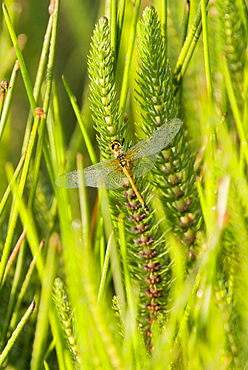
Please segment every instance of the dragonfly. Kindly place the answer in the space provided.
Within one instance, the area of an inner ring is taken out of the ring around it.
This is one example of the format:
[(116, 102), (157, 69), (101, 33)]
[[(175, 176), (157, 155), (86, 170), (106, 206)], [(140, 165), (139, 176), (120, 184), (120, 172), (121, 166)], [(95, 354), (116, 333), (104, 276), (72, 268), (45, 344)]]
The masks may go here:
[(85, 186), (100, 188), (111, 189), (113, 190), (125, 185), (128, 179), (138, 199), (146, 214), (150, 214), (149, 209), (139, 190), (134, 178), (140, 177), (148, 173), (153, 168), (157, 158), (157, 153), (166, 148), (178, 133), (182, 124), (182, 120), (175, 118), (165, 122), (148, 137), (142, 140), (133, 146), (126, 152), (124, 152), (121, 142), (117, 140), (112, 140), (109, 145), (109, 147), (114, 157), (114, 158), (106, 160), (90, 166), (82, 170), (76, 170), (62, 174), (57, 178), (55, 182), (57, 186), (65, 188), (75, 188), (79, 187), (79, 180), (80, 176), (84, 175)]

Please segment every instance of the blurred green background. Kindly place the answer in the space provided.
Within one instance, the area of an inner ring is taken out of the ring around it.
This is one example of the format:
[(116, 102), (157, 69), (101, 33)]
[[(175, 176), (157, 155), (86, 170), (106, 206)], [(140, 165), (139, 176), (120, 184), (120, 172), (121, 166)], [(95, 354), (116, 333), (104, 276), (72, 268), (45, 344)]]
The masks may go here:
[[(244, 317), (242, 335), (246, 332), (247, 322), (247, 304), (242, 302), (243, 292), (247, 275), (246, 256), (247, 205), (231, 180), (241, 180), (247, 184), (242, 172), (248, 163), (243, 162), (242, 151), (233, 101), (228, 95), (230, 88), (226, 82), (227, 72), (223, 70), (221, 59), (224, 50), (235, 93), (243, 97), (247, 95), (247, 71), (243, 57), (247, 42), (244, 31), (247, 20), (242, 24), (238, 13), (237, 20), (227, 23), (224, 13), (229, 11), (230, 1), (223, 1), (227, 7), (222, 9), (222, 1), (212, 1), (208, 5), (208, 38), (210, 49), (211, 82), (213, 89), (213, 99), (207, 87), (204, 54), (205, 50), (201, 35), (180, 86), (179, 95), (179, 115), (189, 132), (189, 138), (192, 151), (198, 153), (202, 166), (199, 170), (201, 178), (198, 184), (206, 227), (198, 241), (203, 254), (202, 265), (196, 265), (200, 272), (193, 269), (189, 271), (180, 253), (175, 249), (175, 268), (183, 281), (175, 279), (179, 294), (175, 293), (175, 301), (185, 301), (185, 286), (191, 293), (192, 326), (187, 334), (189, 315), (187, 302), (178, 304), (177, 319), (172, 316), (172, 327), (179, 325), (184, 314), (185, 328), (181, 330), (185, 335), (183, 346), (196, 361), (195, 369), (199, 369), (199, 364), (202, 358), (209, 358), (213, 361), (220, 345), (219, 336), (215, 337), (217, 323), (221, 329), (219, 335), (229, 337), (230, 345), (233, 338), (230, 334), (232, 327), (237, 328), (236, 323), (231, 317), (237, 305)], [(66, 146), (70, 148), (67, 154), (68, 170), (75, 169), (76, 152), (81, 151), (87, 156), (84, 142), (68, 97), (62, 82), (62, 74), (66, 77), (76, 97), (91, 138), (94, 140), (93, 122), (91, 117), (88, 98), (89, 90), (89, 81), (87, 73), (87, 58), (93, 29), (99, 17), (110, 15), (110, 1), (74, 0), (61, 0), (54, 72), (54, 78), (58, 91), (61, 118)], [(49, 1), (7, 1), (6, 5), (8, 9), (21, 45), (29, 76), (33, 85), (36, 76), (43, 40), (49, 17), (48, 9)], [(22, 143), (30, 107), (20, 71), (13, 92), (9, 117), (0, 146), (0, 200), (7, 184), (4, 164), (9, 160), (15, 167), (20, 158)], [(173, 71), (184, 40), (181, 35), (185, 2), (181, 0), (168, 0), (167, 36), (169, 61)], [(49, 230), (48, 217), (53, 218), (52, 200), (55, 204), (57, 199), (53, 197), (54, 190), (47, 175), (47, 170), (43, 159), (39, 179), (42, 186), (47, 180), (48, 187), (44, 186), (41, 193), (43, 204), (39, 212), (34, 206), (32, 210), (37, 224), (42, 229), (41, 238), (56, 229), (58, 222), (55, 214), (55, 227)], [(9, 80), (16, 58), (5, 23), (1, 14), (0, 47), (0, 81)], [(133, 14), (133, 1), (127, 0), (124, 23), (118, 58), (117, 81), (117, 94), (120, 93), (125, 58), (130, 39), (130, 26)], [(134, 122), (140, 121), (134, 97), (136, 72), (138, 60), (137, 50), (135, 50), (129, 84), (130, 90), (125, 110), (132, 133)], [(219, 189), (224, 176), (231, 177), (230, 208)], [(1, 245), (5, 244), (10, 212), (10, 201), (4, 212), (3, 222), (5, 230), (0, 224)], [(218, 229), (216, 210), (217, 196), (224, 202), (223, 225)], [(226, 227), (225, 222), (233, 227), (229, 245), (224, 239), (223, 246), (219, 247), (222, 238), (221, 233)], [(247, 126), (247, 109), (238, 95), (239, 112), (245, 130)], [(147, 5), (154, 5), (161, 16), (162, 0), (142, 1), (140, 14)], [(69, 205), (72, 211), (79, 209), (78, 192), (68, 192), (73, 200)], [(217, 279), (221, 282), (219, 290), (224, 292), (219, 301), (219, 311), (214, 298)], [(189, 24), (191, 26), (200, 0), (192, 0)], [(13, 270), (6, 281), (4, 301), (8, 296), (12, 286)], [(202, 284), (207, 294), (197, 296), (194, 287), (195, 281)], [(237, 283), (238, 298), (234, 296), (233, 282), (236, 278), (236, 273), (242, 284)], [(19, 220), (13, 237), (15, 243), (22, 231)], [(229, 302), (226, 292), (228, 288), (233, 300), (229, 315)], [(105, 248), (105, 239), (98, 235), (99, 245)], [(220, 270), (220, 274), (227, 270), (226, 276), (216, 277), (215, 270)], [(212, 288), (211, 299), (208, 307), (209, 286)], [(182, 279), (189, 274), (189, 286)], [(237, 9), (241, 9), (242, 0), (237, 0)], [(88, 157), (84, 159), (86, 167), (91, 164)], [(163, 342), (161, 351), (167, 350), (167, 343)], [(194, 358), (196, 342), (199, 347), (198, 353)], [(234, 345), (231, 354), (235, 359), (236, 350)], [(232, 29), (234, 37), (230, 42), (229, 34)], [(161, 358), (158, 352), (157, 360), (160, 367)], [(240, 75), (245, 80), (238, 85)], [(222, 118), (227, 111), (228, 115), (223, 123)], [(226, 278), (231, 287), (225, 288)], [(231, 8), (230, 15), (234, 17), (235, 11)], [(212, 234), (220, 241), (212, 241)], [(224, 269), (220, 268), (222, 261), (223, 252)], [(239, 270), (241, 260), (245, 267)], [(4, 302), (2, 307), (4, 311), (8, 304)], [(197, 302), (204, 296), (200, 307)], [(241, 341), (245, 348), (246, 340)], [(167, 351), (168, 359), (172, 355)], [(223, 132), (228, 140), (223, 139)], [(99, 222), (99, 230), (103, 231)], [(241, 335), (237, 329), (237, 337)], [(231, 330), (227, 325), (230, 321)], [(213, 357), (211, 351), (216, 351)], [(219, 320), (222, 313), (224, 318)]]

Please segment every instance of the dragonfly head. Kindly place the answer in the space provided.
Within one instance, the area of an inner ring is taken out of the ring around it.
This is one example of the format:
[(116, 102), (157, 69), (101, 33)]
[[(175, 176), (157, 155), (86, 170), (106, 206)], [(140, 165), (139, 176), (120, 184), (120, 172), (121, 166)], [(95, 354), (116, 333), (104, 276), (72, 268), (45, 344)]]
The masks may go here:
[(121, 143), (118, 140), (114, 140), (110, 142), (109, 147), (111, 151), (114, 155), (116, 158), (119, 155), (123, 153), (123, 151)]

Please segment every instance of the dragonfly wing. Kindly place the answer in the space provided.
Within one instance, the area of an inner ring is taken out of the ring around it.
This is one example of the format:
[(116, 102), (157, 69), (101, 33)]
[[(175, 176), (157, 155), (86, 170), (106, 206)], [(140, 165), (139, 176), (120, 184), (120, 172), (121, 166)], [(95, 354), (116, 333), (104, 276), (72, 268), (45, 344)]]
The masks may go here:
[(134, 161), (132, 165), (131, 171), (135, 177), (140, 177), (144, 175), (150, 171), (153, 168), (157, 158), (156, 154), (146, 157), (139, 158), (135, 160)]
[(82, 171), (84, 174), (85, 186), (102, 188), (111, 189), (115, 189), (122, 186), (126, 182), (126, 177), (123, 172), (119, 163), (117, 159), (110, 159), (112, 160), (107, 160), (88, 167), (83, 171), (79, 170), (75, 170), (61, 175), (55, 181), (56, 185), (61, 187), (68, 188), (75, 188), (79, 187), (79, 177), (82, 176)]
[(150, 156), (162, 150), (171, 142), (178, 132), (182, 124), (181, 120), (177, 118), (171, 120), (166, 122), (160, 127), (156, 130), (154, 132), (151, 136), (141, 141), (137, 144), (133, 146), (127, 154), (127, 157), (136, 158), (140, 158), (144, 156)]
[(81, 176), (82, 176), (82, 171), (78, 170), (80, 171), (75, 170), (75, 171), (65, 173), (61, 175), (55, 180), (55, 184), (60, 187), (67, 188), (76, 188), (79, 186), (78, 177)]
[[(101, 170), (97, 169), (91, 169), (93, 166), (86, 168), (84, 172), (85, 176), (85, 184), (86, 186), (102, 188), (109, 189), (116, 189), (124, 185), (127, 180), (126, 176), (122, 170), (122, 169), (117, 160), (118, 165), (116, 163), (111, 169), (110, 171), (110, 168), (102, 168)], [(110, 160), (112, 161), (116, 161), (116, 160)]]

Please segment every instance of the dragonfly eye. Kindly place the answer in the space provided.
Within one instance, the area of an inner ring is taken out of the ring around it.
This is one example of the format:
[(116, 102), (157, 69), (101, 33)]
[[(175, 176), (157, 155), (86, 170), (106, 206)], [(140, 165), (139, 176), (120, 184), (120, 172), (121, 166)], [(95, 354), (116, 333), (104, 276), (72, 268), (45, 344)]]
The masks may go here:
[(112, 151), (116, 151), (120, 149), (121, 147), (121, 145), (119, 141), (117, 140), (112, 141), (109, 145), (109, 146)]

